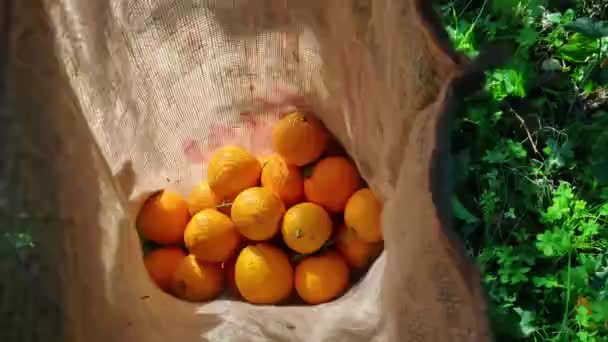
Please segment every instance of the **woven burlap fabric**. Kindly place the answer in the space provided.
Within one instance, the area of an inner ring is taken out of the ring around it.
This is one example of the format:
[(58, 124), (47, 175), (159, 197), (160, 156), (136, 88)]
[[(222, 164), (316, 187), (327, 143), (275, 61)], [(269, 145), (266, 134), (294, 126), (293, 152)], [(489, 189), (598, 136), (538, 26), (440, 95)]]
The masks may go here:
[[(438, 156), (446, 146), (445, 117), (452, 105), (450, 81), (460, 73), (462, 67), (421, 1), (275, 0), (196, 1), (146, 0), (19, 0), (11, 8), (9, 78), (12, 82), (11, 103), (22, 124), (22, 189), (31, 205), (53, 217), (39, 236), (49, 274), (58, 275), (61, 290), (54, 295), (61, 304), (64, 335), (71, 341), (104, 341), (485, 341), (489, 335), (479, 280), (457, 241), (452, 238), (440, 202), (450, 194), (437, 188)], [(206, 304), (185, 303), (161, 292), (151, 283), (144, 268), (134, 218), (145, 195), (164, 187), (184, 193), (203, 176), (210, 151), (224, 143), (238, 143), (261, 155), (269, 151), (269, 128), (281, 113), (297, 108), (315, 111), (355, 161), (365, 179), (386, 204), (382, 217), (386, 249), (362, 281), (337, 301), (318, 306), (255, 306), (225, 298)]]

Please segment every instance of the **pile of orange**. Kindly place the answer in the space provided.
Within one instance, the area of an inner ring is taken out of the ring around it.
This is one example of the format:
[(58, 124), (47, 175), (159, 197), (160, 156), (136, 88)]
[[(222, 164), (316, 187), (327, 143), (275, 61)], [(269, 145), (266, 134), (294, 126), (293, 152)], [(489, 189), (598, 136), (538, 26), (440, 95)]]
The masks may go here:
[(331, 301), (344, 293), (357, 276), (366, 270), (382, 248), (382, 234), (380, 225), (381, 203), (371, 190), (365, 186), (354, 163), (346, 156), (330, 152), (328, 146), (331, 137), (321, 122), (311, 114), (296, 112), (283, 116), (273, 128), (272, 143), (276, 154), (258, 158), (240, 146), (224, 146), (215, 151), (209, 162), (206, 179), (194, 187), (187, 198), (171, 191), (159, 191), (144, 203), (137, 220), (138, 229), (144, 238), (155, 243), (157, 247), (145, 255), (144, 263), (152, 280), (163, 290), (183, 299), (191, 301), (207, 301), (219, 297), (225, 290), (253, 304), (277, 304), (298, 298), (309, 305)]

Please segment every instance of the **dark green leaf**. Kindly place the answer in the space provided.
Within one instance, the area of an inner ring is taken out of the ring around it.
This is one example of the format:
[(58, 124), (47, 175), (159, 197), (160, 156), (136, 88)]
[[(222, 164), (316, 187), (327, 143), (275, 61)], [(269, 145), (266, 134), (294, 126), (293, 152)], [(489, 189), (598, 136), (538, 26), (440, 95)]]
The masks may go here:
[(452, 199), (452, 205), (455, 217), (467, 223), (472, 224), (479, 222), (479, 218), (474, 215), (465, 207), (464, 207), (460, 201), (457, 196), (453, 196)]
[(557, 52), (557, 56), (568, 61), (576, 63), (582, 63), (587, 61), (588, 57), (592, 56), (595, 53), (599, 52), (599, 44), (597, 39), (592, 39), (585, 36), (581, 34), (575, 33), (570, 38), (567, 43), (558, 48)]
[(582, 34), (591, 38), (597, 39), (602, 38), (608, 36), (608, 23), (604, 21), (595, 21), (587, 17), (582, 17), (577, 19), (572, 22), (565, 25), (568, 30)]

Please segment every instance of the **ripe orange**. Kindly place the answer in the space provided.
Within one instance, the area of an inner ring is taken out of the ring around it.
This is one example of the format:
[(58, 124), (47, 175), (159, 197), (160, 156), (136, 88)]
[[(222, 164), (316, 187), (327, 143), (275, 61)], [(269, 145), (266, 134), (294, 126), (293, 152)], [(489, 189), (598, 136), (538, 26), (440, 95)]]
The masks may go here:
[(293, 112), (280, 119), (275, 125), (273, 129), (272, 138), (273, 148), (277, 152), (289, 163), (294, 165), (301, 166), (313, 162), (323, 154), (328, 142), (329, 135), (322, 122), (312, 115), (299, 112)]
[(167, 292), (171, 290), (172, 281), (173, 275), (178, 266), (187, 255), (178, 247), (163, 247), (154, 250), (144, 256), (144, 264), (152, 280), (156, 283), (158, 287)]
[(200, 211), (204, 209), (216, 209), (225, 214), (230, 216), (230, 206), (223, 200), (212, 191), (209, 186), (207, 181), (202, 181), (193, 187), (189, 195), (188, 200), (188, 204), (189, 210), (191, 215), (194, 215)]
[(220, 148), (214, 152), (209, 162), (208, 169), (208, 183), (210, 188), (214, 191), (217, 196), (223, 200), (229, 200), (245, 189), (258, 185), (261, 171), (260, 161), (243, 148), (238, 146), (229, 145)]
[(382, 204), (368, 187), (358, 191), (351, 196), (348, 201), (344, 213), (344, 222), (348, 228), (354, 230), (358, 238), (366, 242), (377, 242), (382, 240), (381, 219)]
[(341, 252), (350, 266), (356, 269), (361, 269), (367, 267), (372, 259), (381, 251), (381, 243), (368, 243), (363, 241), (358, 238), (353, 230), (349, 230), (343, 223), (337, 230), (336, 245), (336, 249)]
[(173, 276), (172, 283), (173, 293), (180, 298), (191, 301), (205, 301), (213, 299), (220, 295), (223, 287), (224, 280), (223, 271), (220, 265), (215, 263), (210, 263), (198, 260), (194, 255), (191, 254), (181, 260), (182, 262), (178, 266)]
[(238, 231), (248, 239), (255, 241), (261, 241), (269, 239), (275, 235), (279, 228), (279, 223), (284, 212), (285, 208), (279, 197), (266, 188), (258, 187), (254, 187), (245, 190), (236, 197), (232, 205), (231, 213), (231, 217)]
[(214, 209), (204, 209), (193, 216), (184, 233), (184, 241), (188, 250), (199, 259), (203, 261), (214, 262), (221, 262), (225, 261), (233, 255), (239, 246), (240, 240), (240, 236), (233, 223), (228, 216)]
[(153, 195), (145, 202), (138, 215), (137, 222), (138, 229), (145, 238), (160, 244), (174, 244), (182, 242), (184, 230), (190, 218), (187, 202), (180, 194), (168, 191), (162, 191)]
[(301, 201), (304, 192), (303, 189), (303, 179), (300, 173), (300, 169), (294, 165), (289, 165), (281, 156), (277, 154), (266, 159), (265, 163), (263, 163), (261, 175), (261, 185), (279, 196), (286, 206), (290, 206)]
[(343, 256), (336, 252), (332, 251), (328, 251), (318, 256), (309, 256), (303, 259), (295, 268), (295, 287), (298, 294), (306, 303), (313, 304), (318, 304), (327, 302), (335, 298), (344, 292), (348, 285), (349, 281), (349, 268)]
[(287, 210), (283, 218), (282, 229), (282, 233), (283, 239), (289, 248), (299, 253), (306, 254), (312, 253), (320, 249), (329, 238), (332, 232), (332, 222), (330, 216), (321, 206), (309, 202), (305, 202), (296, 205)]
[(241, 295), (246, 301), (256, 304), (276, 304), (287, 298), (291, 294), (293, 287), (293, 269), (286, 254), (279, 248), (267, 243), (260, 243), (245, 247), (238, 256), (235, 267), (235, 281)]
[(339, 156), (330, 156), (321, 160), (313, 167), (311, 176), (304, 181), (304, 189), (307, 200), (322, 206), (331, 212), (340, 212), (344, 210), (346, 203), (351, 195), (356, 191), (360, 184), (360, 177), (354, 164), (346, 158)]

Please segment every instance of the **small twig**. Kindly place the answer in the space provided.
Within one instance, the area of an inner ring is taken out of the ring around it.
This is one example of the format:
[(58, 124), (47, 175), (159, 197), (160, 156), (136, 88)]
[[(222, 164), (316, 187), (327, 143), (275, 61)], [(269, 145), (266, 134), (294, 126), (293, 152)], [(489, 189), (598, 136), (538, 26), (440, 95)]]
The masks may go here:
[(463, 16), (466, 10), (469, 8), (473, 1), (471, 0), (469, 0), (461, 10), (460, 14), (459, 15), (459, 16)]
[(542, 130), (550, 131), (554, 133), (559, 136), (567, 136), (567, 134), (563, 133), (564, 132), (560, 131), (553, 127), (547, 126), (543, 127), (542, 126)]
[(484, 0), (484, 2), (482, 5), (478, 14), (475, 18), (471, 25), (465, 34), (465, 40), (468, 39), (469, 36), (472, 32), (476, 26), (478, 21), (481, 17), (484, 11), (487, 4), (488, 0)]
[(527, 139), (525, 140), (529, 140), (531, 145), (533, 149), (536, 154), (542, 157), (537, 148), (536, 143), (533, 139), (531, 134), (523, 118), (512, 108), (509, 109), (520, 122), (522, 126), (525, 130), (527, 135)]

